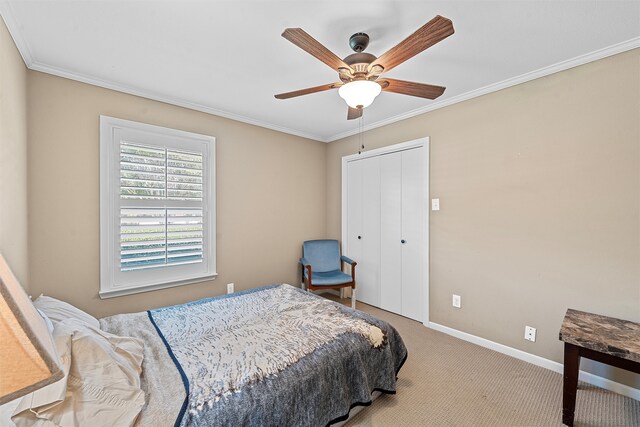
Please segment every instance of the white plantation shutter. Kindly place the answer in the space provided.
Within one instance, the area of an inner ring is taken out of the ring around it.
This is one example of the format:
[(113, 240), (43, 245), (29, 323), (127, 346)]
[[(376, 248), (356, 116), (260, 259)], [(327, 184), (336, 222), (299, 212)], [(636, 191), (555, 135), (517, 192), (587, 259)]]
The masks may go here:
[(125, 271), (166, 265), (166, 209), (120, 208), (120, 271)]
[[(162, 208), (151, 209), (123, 207), (120, 210), (120, 271), (127, 271), (171, 265), (194, 263), (203, 261), (203, 211), (201, 207), (176, 209)], [(120, 198), (128, 200), (167, 200), (203, 202), (203, 154), (144, 145), (121, 141), (120, 146)]]
[(108, 297), (206, 280), (215, 276), (215, 169), (215, 140), (211, 137), (101, 116), (101, 297)]
[(201, 154), (167, 150), (167, 197), (182, 200), (190, 200), (203, 201), (203, 186), (202, 179), (203, 159)]
[(170, 265), (174, 265), (203, 262), (203, 209), (174, 209), (160, 208), (154, 209), (132, 208), (121, 208), (120, 213), (120, 271), (126, 271)]

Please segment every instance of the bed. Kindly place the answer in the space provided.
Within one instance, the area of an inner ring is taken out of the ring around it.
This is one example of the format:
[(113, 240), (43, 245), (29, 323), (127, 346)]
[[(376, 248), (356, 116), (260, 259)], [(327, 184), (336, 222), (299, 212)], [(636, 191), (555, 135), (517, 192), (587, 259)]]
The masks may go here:
[[(73, 393), (85, 394), (76, 401), (106, 401), (108, 410), (91, 408), (91, 402), (83, 407), (85, 420), (92, 420), (92, 425), (185, 426), (323, 426), (345, 421), (353, 407), (371, 405), (372, 393), (396, 393), (396, 375), (407, 358), (407, 350), (398, 332), (389, 324), (369, 315), (285, 284), (280, 284), (139, 313), (117, 315), (100, 319), (98, 328), (73, 319), (57, 323), (58, 334), (75, 336), (79, 343), (87, 342), (86, 336), (97, 335), (110, 343), (106, 352), (126, 368), (108, 367), (108, 375), (95, 373), (97, 364), (92, 360), (88, 361), (87, 378), (78, 380), (80, 369), (67, 360), (94, 351), (69, 351), (61, 357), (67, 361), (68, 386), (59, 408), (71, 413), (81, 406), (73, 402)], [(91, 374), (101, 382), (106, 375), (119, 394), (103, 385), (92, 387)], [(108, 411), (118, 415), (118, 423), (103, 417)], [(22, 417), (33, 416), (33, 411), (23, 411)], [(54, 419), (43, 410), (43, 417)]]

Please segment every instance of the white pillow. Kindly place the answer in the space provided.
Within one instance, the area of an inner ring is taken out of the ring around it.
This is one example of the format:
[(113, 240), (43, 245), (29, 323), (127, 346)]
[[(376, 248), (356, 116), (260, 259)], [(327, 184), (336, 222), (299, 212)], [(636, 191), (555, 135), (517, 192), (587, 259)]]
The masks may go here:
[(71, 318), (76, 319), (100, 329), (99, 321), (94, 317), (68, 303), (41, 294), (33, 303), (36, 308), (40, 310), (55, 324)]
[(22, 398), (14, 412), (12, 419), (17, 427), (50, 426), (88, 426), (97, 427), (132, 426), (145, 403), (145, 395), (141, 388), (140, 375), (142, 371), (143, 351), (143, 343), (141, 339), (113, 335), (74, 318), (56, 324), (53, 335), (64, 366), (65, 376), (62, 380), (35, 392), (33, 397), (28, 395)]

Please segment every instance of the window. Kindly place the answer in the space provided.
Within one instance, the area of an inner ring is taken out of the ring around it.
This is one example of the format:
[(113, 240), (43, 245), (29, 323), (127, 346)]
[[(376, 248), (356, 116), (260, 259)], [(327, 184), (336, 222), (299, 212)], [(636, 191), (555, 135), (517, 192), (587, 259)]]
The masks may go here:
[(108, 117), (100, 116), (100, 232), (101, 262), (100, 297), (105, 298), (187, 284), (210, 279), (216, 277), (215, 180), (215, 138), (197, 134)]

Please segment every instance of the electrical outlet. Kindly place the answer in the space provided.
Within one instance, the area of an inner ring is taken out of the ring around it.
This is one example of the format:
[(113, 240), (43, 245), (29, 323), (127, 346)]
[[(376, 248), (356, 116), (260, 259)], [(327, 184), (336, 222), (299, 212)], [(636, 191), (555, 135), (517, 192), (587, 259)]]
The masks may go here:
[(453, 294), (452, 303), (453, 307), (460, 308), (461, 308), (461, 296)]
[(439, 211), (440, 209), (439, 203), (439, 199), (437, 198), (433, 198), (435, 199), (431, 199), (431, 203), (432, 211)]
[(227, 286), (227, 293), (230, 294), (234, 292), (234, 283), (228, 283)]
[(535, 328), (529, 326), (525, 326), (525, 333), (524, 338), (527, 340), (534, 342), (536, 341), (536, 328)]

